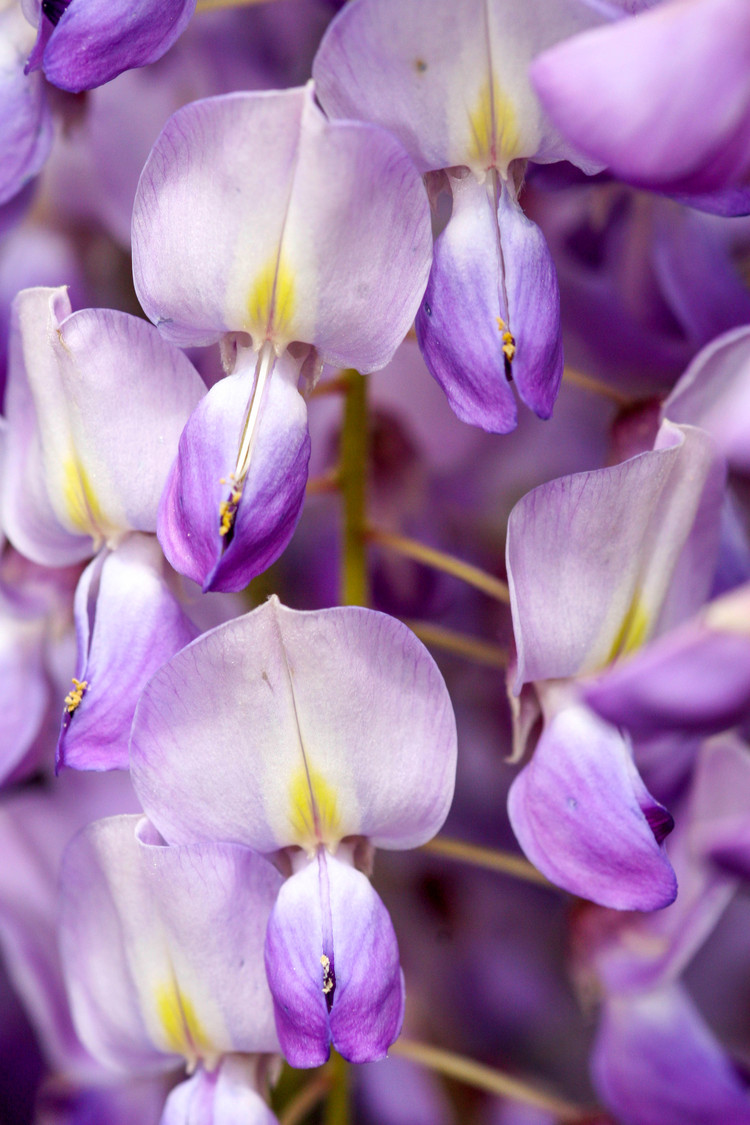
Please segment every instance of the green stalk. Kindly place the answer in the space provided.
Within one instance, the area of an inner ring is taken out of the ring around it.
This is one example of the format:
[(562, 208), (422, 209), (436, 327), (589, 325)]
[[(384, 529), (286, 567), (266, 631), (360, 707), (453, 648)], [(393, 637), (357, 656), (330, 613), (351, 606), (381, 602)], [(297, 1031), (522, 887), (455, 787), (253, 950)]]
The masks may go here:
[(369, 458), (369, 442), (367, 408), (367, 380), (354, 369), (344, 372), (347, 383), (340, 447), (339, 476), (343, 510), (341, 557), (340, 604), (367, 606), (370, 600), (366, 543), (367, 482)]

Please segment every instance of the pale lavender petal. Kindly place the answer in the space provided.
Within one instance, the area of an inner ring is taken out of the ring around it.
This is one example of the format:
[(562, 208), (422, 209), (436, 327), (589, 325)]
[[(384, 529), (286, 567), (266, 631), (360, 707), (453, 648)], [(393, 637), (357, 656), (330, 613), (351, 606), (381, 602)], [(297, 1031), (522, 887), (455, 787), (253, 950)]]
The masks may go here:
[(331, 1044), (349, 1061), (359, 1063), (382, 1059), (399, 1033), (403, 1016), (404, 994), (396, 940), (388, 913), (364, 874), (319, 850), (317, 857), (283, 885), (269, 921), (265, 954), (267, 975), (273, 995), (278, 1033), (284, 1055), (292, 1066), (317, 1066), (328, 1058)]
[(357, 122), (328, 122), (314, 104), (311, 87), (263, 94), (234, 94), (193, 103), (175, 114), (162, 132), (143, 171), (134, 207), (133, 245), (135, 285), (146, 312), (166, 337), (180, 344), (211, 343), (230, 331), (249, 332), (257, 349), (269, 338), (280, 353), (292, 340), (314, 344), (325, 361), (366, 371), (385, 366), (413, 321), (428, 276), (432, 241), (427, 198), (419, 175), (399, 143), (385, 131)]
[(229, 1055), (224, 1057), (216, 1070), (208, 1074), (202, 1067), (172, 1090), (166, 1102), (160, 1125), (260, 1125), (278, 1125), (278, 1120), (257, 1090), (258, 1074), (258, 1061), (251, 1056)]
[(366, 609), (346, 607), (304, 613), (286, 609), (274, 597), (258, 609), (199, 638), (156, 674), (138, 704), (131, 744), (131, 770), (137, 790), (151, 819), (169, 842), (214, 838), (243, 842), (263, 853), (294, 844), (310, 848), (351, 835), (368, 835), (378, 847), (415, 847), (432, 837), (442, 825), (452, 798), (456, 758), (455, 722), (445, 685), (431, 657), (410, 630), (394, 619)]
[(593, 1079), (600, 1097), (624, 1125), (748, 1125), (750, 1121), (750, 1097), (745, 1083), (683, 989), (675, 985), (662, 989), (609, 1000), (605, 1005), (591, 1061)]
[(17, 4), (5, 5), (0, 15), (0, 103), (2, 107), (0, 122), (0, 203), (5, 203), (19, 192), (27, 181), (39, 172), (48, 155), (52, 142), (52, 122), (41, 75), (25, 76), (24, 66), (34, 35)]
[(541, 109), (528, 78), (528, 66), (534, 55), (556, 41), (601, 21), (589, 7), (564, 0), (526, 0), (522, 10), (511, 0), (463, 0), (459, 7), (447, 0), (362, 0), (341, 10), (322, 41), (313, 69), (318, 94), (327, 113), (338, 117), (359, 118), (381, 124), (399, 136), (422, 171), (466, 165), (479, 173), (494, 165), (504, 174), (511, 159), (538, 156), (542, 160), (578, 159), (576, 152), (559, 135)]
[(139, 809), (127, 776), (119, 773), (96, 777), (70, 772), (56, 781), (54, 787), (29, 787), (0, 802), (0, 849), (4, 857), (0, 878), (0, 943), (4, 964), (24, 1004), (46, 1056), (53, 1069), (80, 1083), (101, 1080), (101, 1069), (82, 1046), (73, 1027), (60, 964), (57, 935), (59, 870), (61, 854), (72, 835), (95, 817)]
[(155, 531), (159, 499), (185, 423), (205, 391), (205, 384), (184, 354), (166, 342), (145, 320), (112, 310), (93, 309), (74, 313), (60, 325), (59, 336), (60, 377), (76, 451), (89, 477), (98, 502), (121, 512), (125, 526), (140, 531)]
[(91, 555), (103, 541), (114, 542), (129, 530), (155, 531), (159, 499), (182, 429), (205, 387), (191, 363), (142, 319), (109, 310), (87, 310), (72, 314), (64, 288), (24, 290), (16, 299), (12, 324), (7, 401), (8, 436), (7, 471), (3, 486), (5, 527), (17, 547), (36, 561), (57, 565)]
[(8, 377), (5, 400), (7, 427), (5, 434), (2, 482), (2, 529), (13, 544), (25, 556), (44, 565), (61, 566), (89, 558), (94, 550), (90, 535), (73, 533), (61, 524), (47, 491), (41, 441), (34, 397), (29, 381), (29, 370), (48, 376), (50, 387), (55, 388), (55, 364), (51, 349), (37, 347), (28, 354), (28, 341), (46, 341), (50, 327), (55, 331), (61, 320), (71, 313), (70, 304), (63, 290), (35, 289), (22, 291), (12, 305), (9, 345)]
[[(642, 644), (657, 627), (686, 542), (691, 545), (689, 575), (682, 572), (679, 590), (681, 613), (688, 616), (705, 597), (713, 574), (718, 543), (718, 511), (703, 504), (705, 485), (712, 480), (717, 458), (711, 438), (698, 429), (674, 427), (663, 423), (657, 448), (612, 467), (558, 479), (529, 492), (513, 509), (508, 524), (507, 561), (518, 661), (515, 691), (525, 682), (578, 675), (594, 671)], [(700, 515), (700, 534), (690, 541), (693, 526)]]
[(195, 638), (198, 633), (165, 581), (162, 555), (155, 538), (138, 534), (128, 537), (116, 551), (94, 559), (80, 580), (75, 606), (78, 652), (75, 680), (65, 704), (57, 750), (57, 766), (81, 769), (127, 769), (129, 733), (137, 701), (148, 680), (158, 668)]
[(555, 47), (534, 62), (531, 73), (537, 91), (549, 115), (568, 140), (590, 156), (608, 166), (619, 177), (641, 186), (668, 188), (678, 191), (710, 191), (742, 182), (750, 161), (750, 10), (744, 0), (689, 0), (683, 3), (661, 3), (651, 11), (575, 37)]
[(750, 340), (750, 328), (742, 327), (726, 333), (706, 346), (692, 362), (664, 404), (664, 416), (675, 422), (699, 426), (712, 434), (732, 467), (745, 474), (750, 474)]
[[(251, 399), (256, 356), (246, 349), (244, 366), (215, 384), (194, 410), (179, 440), (179, 450), (168, 479), (159, 510), (158, 535), (166, 556), (175, 569), (199, 583), (206, 590), (240, 590), (282, 554), (293, 533), (304, 501), (310, 446), (305, 402), (297, 390), (298, 366), (286, 356), (278, 360), (265, 388), (249, 470), (240, 489), (233, 479), (243, 427)], [(233, 522), (228, 533), (222, 535), (221, 504), (231, 502), (238, 490), (242, 496), (233, 505)]]
[(653, 910), (668, 905), (677, 896), (676, 880), (662, 843), (672, 826), (670, 814), (648, 793), (633, 763), (632, 753), (621, 734), (581, 706), (569, 706), (557, 714), (544, 730), (531, 759), (511, 785), (507, 806), (513, 830), (525, 854), (549, 879), (574, 894), (620, 910)]
[(261, 951), (267, 920), (282, 878), (275, 869), (249, 850), (224, 843), (170, 847), (148, 842), (156, 837), (147, 822), (137, 817), (117, 817), (95, 823), (78, 835), (65, 854), (62, 876), (61, 950), (74, 1018), (81, 1039), (96, 1058), (118, 1070), (153, 1070), (176, 1065), (175, 1055), (193, 1065), (200, 1060), (211, 1070), (226, 1052), (267, 1052), (276, 1050), (271, 997), (266, 984)]
[(196, 0), (75, 0), (63, 12), (47, 43), (43, 56), (43, 67), (48, 80), (63, 89), (78, 92), (101, 85), (127, 69), (153, 63), (163, 55), (186, 27), (194, 11)]

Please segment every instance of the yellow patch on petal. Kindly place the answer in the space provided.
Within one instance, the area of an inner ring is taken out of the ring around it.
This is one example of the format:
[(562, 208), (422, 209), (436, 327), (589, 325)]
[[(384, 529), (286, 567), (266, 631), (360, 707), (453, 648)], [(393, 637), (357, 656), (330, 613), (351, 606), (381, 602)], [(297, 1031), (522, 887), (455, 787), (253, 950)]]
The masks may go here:
[(510, 100), (503, 92), (495, 78), (485, 80), (473, 109), (469, 114), (471, 137), (469, 153), (469, 164), (474, 167), (478, 166), (483, 169), (496, 168), (503, 172), (520, 151), (519, 135), (515, 110)]
[(341, 837), (336, 791), (320, 773), (311, 768), (302, 766), (294, 776), (289, 790), (290, 802), (289, 818), (296, 843), (303, 847), (313, 849), (320, 844), (332, 844), (339, 841)]
[(214, 1055), (213, 1050), (207, 1036), (202, 1027), (192, 1004), (182, 991), (176, 981), (172, 980), (156, 989), (155, 1000), (158, 1019), (164, 1034), (166, 1048), (171, 1051), (184, 1057), (193, 1066), (199, 1058)]
[(629, 654), (640, 648), (645, 641), (650, 626), (649, 615), (636, 591), (625, 614), (606, 661), (607, 664), (618, 658)]
[(286, 341), (290, 339), (292, 321), (296, 303), (294, 275), (282, 255), (273, 255), (257, 276), (250, 290), (247, 302), (248, 318), (248, 329), (256, 345), (267, 339), (280, 339)]
[(86, 471), (74, 452), (63, 462), (63, 497), (66, 510), (69, 519), (75, 529), (96, 539), (106, 535), (111, 529), (101, 509)]

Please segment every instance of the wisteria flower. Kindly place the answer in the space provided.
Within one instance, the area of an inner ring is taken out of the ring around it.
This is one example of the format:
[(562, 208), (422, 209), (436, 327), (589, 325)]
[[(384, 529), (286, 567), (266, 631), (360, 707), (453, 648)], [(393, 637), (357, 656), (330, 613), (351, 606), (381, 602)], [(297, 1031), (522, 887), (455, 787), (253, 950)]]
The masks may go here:
[(148, 816), (171, 845), (216, 839), (241, 844), (269, 856), (285, 848), (293, 874), (283, 885), (266, 929), (265, 960), (282, 1051), (293, 1066), (314, 1066), (326, 1061), (331, 1044), (348, 1060), (362, 1062), (381, 1058), (400, 1031), (405, 996), (396, 940), (389, 914), (360, 868), (368, 869), (371, 847), (410, 848), (427, 841), (442, 825), (452, 797), (456, 755), (455, 723), (445, 686), (431, 658), (407, 628), (386, 616), (355, 607), (300, 613), (284, 608), (274, 598), (249, 615), (204, 634), (153, 677), (138, 706), (131, 739), (131, 774)]
[(424, 359), (460, 418), (494, 432), (506, 433), (516, 427), (516, 406), (511, 381), (523, 402), (542, 417), (550, 417), (563, 370), (557, 278), (549, 251), (538, 227), (525, 216), (518, 199), (526, 161), (572, 160), (590, 169), (594, 167), (561, 137), (541, 107), (528, 78), (529, 62), (542, 49), (599, 21), (593, 10), (570, 0), (536, 0), (519, 5), (509, 0), (466, 0), (458, 6), (448, 0), (353, 0), (339, 13), (323, 39), (313, 70), (322, 105), (332, 115), (374, 121), (392, 130), (404, 142), (422, 173), (444, 173), (427, 177), (434, 194), (447, 185), (453, 200), (451, 218), (437, 239), (430, 280), (415, 323)]
[(176, 568), (208, 589), (240, 589), (278, 557), (293, 533), (303, 502), (309, 456), (306, 404), (296, 387), (304, 360), (312, 369), (324, 362), (369, 371), (385, 365), (408, 330), (426, 283), (431, 251), (428, 203), (419, 176), (397, 140), (381, 129), (355, 122), (329, 122), (315, 105), (312, 87), (279, 92), (229, 95), (194, 103), (175, 113), (157, 141), (141, 178), (133, 214), (134, 281), (144, 308), (166, 339), (182, 346), (222, 342), (228, 374), (213, 387), (186, 425), (161, 505), (158, 534), (166, 556)]

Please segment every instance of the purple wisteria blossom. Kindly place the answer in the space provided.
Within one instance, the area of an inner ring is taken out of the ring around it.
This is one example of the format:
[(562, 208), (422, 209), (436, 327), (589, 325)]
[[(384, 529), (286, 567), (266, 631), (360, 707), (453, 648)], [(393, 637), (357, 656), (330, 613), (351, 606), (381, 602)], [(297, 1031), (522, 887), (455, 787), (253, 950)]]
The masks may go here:
[(314, 64), (316, 87), (325, 110), (338, 117), (354, 117), (379, 123), (399, 136), (428, 180), (434, 199), (446, 188), (452, 200), (452, 214), (435, 243), (435, 256), (427, 289), (415, 323), (424, 358), (460, 418), (494, 432), (506, 433), (516, 426), (516, 403), (510, 383), (514, 383), (521, 400), (541, 417), (550, 417), (563, 370), (558, 288), (554, 265), (541, 232), (524, 214), (518, 199), (527, 160), (546, 162), (568, 159), (592, 171), (597, 166), (564, 141), (538, 103), (528, 78), (528, 63), (542, 49), (599, 21), (594, 11), (573, 0), (534, 0), (520, 8), (508, 0), (469, 0), (458, 7), (449, 0), (415, 0), (407, 5), (395, 0), (352, 0), (335, 19), (324, 38)]
[(217, 839), (247, 846), (269, 856), (284, 848), (292, 874), (282, 887), (270, 917), (264, 956), (282, 1051), (293, 1066), (315, 1066), (327, 1060), (331, 1045), (353, 1062), (381, 1059), (401, 1029), (404, 995), (396, 938), (388, 913), (367, 879), (373, 847), (412, 848), (434, 836), (446, 816), (453, 792), (456, 751), (454, 718), (444, 683), (431, 658), (407, 628), (384, 615), (353, 607), (298, 614), (273, 599), (251, 614), (205, 634), (165, 666), (150, 682), (137, 709), (131, 741), (131, 775), (149, 817), (170, 845)]
[(516, 836), (529, 857), (553, 880), (593, 901), (621, 909), (653, 909), (673, 901), (677, 886), (662, 843), (672, 826), (671, 816), (649, 793), (638, 774), (630, 745), (619, 728), (605, 723), (580, 703), (580, 681), (615, 664), (654, 635), (698, 609), (710, 591), (718, 549), (718, 510), (723, 487), (722, 463), (709, 436), (698, 429), (663, 424), (654, 449), (613, 467), (557, 480), (530, 493), (516, 506), (509, 521), (507, 555), (517, 659), (511, 683), (518, 702), (519, 754), (539, 713), (545, 726), (531, 760), (515, 780), (509, 795), (509, 812)]
[(127, 765), (127, 734), (139, 689), (157, 667), (198, 633), (164, 583), (163, 562), (155, 540), (144, 535), (155, 530), (159, 499), (181, 429), (205, 387), (188, 359), (142, 320), (109, 310), (72, 311), (65, 289), (25, 289), (14, 302), (6, 408), (7, 428), (1, 502), (3, 530), (16, 548), (38, 564), (61, 567), (97, 556), (81, 579), (76, 599), (76, 625), (79, 649), (76, 675), (63, 709), (59, 762), (92, 769)]
[(133, 217), (134, 278), (141, 303), (166, 340), (185, 346), (222, 342), (227, 376), (213, 387), (185, 428), (160, 510), (158, 537), (173, 566), (209, 589), (238, 590), (282, 553), (294, 530), (304, 497), (309, 451), (306, 406), (297, 386), (303, 364), (312, 375), (325, 363), (371, 371), (385, 365), (408, 330), (426, 282), (431, 255), (427, 199), (417, 173), (398, 142), (383, 130), (356, 122), (328, 122), (315, 105), (312, 87), (265, 94), (239, 94), (192, 103), (173, 116), (156, 143), (140, 181)]
[(135, 815), (97, 821), (75, 838), (65, 854), (62, 872), (61, 956), (74, 1020), (82, 1042), (97, 1060), (122, 1074), (151, 1075), (185, 1066), (191, 1078), (171, 1091), (161, 1120), (164, 1125), (186, 1125), (197, 1120), (209, 1120), (216, 1125), (232, 1125), (240, 1117), (253, 1125), (270, 1125), (277, 1120), (261, 1097), (270, 1061), (260, 1058), (278, 1050), (271, 997), (265, 977), (262, 950), (266, 923), (282, 878), (269, 863), (248, 849), (222, 842), (166, 847), (146, 819)]

